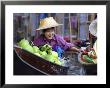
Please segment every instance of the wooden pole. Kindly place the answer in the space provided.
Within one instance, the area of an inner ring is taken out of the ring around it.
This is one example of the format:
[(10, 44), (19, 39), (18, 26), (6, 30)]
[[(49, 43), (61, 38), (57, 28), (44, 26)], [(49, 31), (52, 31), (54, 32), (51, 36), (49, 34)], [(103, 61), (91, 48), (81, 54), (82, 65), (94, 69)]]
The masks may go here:
[(80, 38), (80, 14), (77, 14), (78, 24), (78, 41)]
[(69, 12), (69, 23), (70, 35), (70, 42), (72, 42), (72, 35), (71, 24), (71, 17)]

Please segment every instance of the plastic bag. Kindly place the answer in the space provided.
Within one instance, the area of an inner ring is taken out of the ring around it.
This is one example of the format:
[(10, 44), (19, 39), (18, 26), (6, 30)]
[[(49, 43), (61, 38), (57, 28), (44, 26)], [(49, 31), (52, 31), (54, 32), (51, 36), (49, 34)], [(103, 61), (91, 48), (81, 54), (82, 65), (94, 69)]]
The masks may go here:
[(69, 55), (71, 56), (67, 55), (69, 56), (64, 58), (68, 58), (65, 60), (65, 65), (69, 67), (68, 73), (66, 74), (71, 75), (85, 75), (86, 73), (86, 72), (83, 66), (82, 67), (82, 63), (81, 65), (78, 61), (77, 55), (74, 54), (73, 56)]
[(85, 75), (86, 74), (85, 70), (83, 66), (76, 61), (78, 60), (71, 61), (73, 60), (67, 59), (60, 59), (61, 62), (63, 62), (63, 66), (68, 67), (69, 67), (67, 74), (70, 75)]
[(58, 57), (61, 58), (62, 58), (62, 56), (64, 52), (64, 50), (58, 45), (54, 45), (53, 48), (53, 50), (57, 52), (58, 53)]

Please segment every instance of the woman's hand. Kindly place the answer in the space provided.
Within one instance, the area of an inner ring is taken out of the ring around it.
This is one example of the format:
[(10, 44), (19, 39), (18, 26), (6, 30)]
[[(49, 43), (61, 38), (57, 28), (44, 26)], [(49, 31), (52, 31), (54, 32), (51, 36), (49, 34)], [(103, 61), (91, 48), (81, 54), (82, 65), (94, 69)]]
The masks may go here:
[(71, 47), (70, 50), (73, 51), (78, 52), (79, 53), (84, 51), (81, 49), (79, 49), (75, 47)]

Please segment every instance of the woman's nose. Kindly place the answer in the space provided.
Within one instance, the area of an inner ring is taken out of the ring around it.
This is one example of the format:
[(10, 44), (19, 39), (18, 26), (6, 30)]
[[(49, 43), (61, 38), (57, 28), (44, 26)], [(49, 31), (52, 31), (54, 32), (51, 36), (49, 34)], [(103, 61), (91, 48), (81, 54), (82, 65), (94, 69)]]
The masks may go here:
[(53, 35), (53, 32), (48, 33), (51, 35)]

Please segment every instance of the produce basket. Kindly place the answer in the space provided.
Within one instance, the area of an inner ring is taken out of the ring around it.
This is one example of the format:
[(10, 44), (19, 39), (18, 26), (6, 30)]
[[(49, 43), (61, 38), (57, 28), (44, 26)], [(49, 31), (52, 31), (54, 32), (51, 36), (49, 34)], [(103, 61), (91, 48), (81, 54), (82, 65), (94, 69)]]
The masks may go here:
[(46, 60), (41, 57), (35, 55), (30, 52), (27, 51), (17, 46), (14, 46), (14, 49), (17, 54), (17, 55), (24, 63), (28, 65), (34, 69), (38, 70), (39, 71), (44, 74), (49, 75), (67, 75), (67, 74), (69, 67), (62, 66), (51, 62)]
[(78, 55), (78, 60), (81, 64), (86, 65), (96, 65), (97, 63), (97, 59), (94, 59), (94, 62), (96, 63), (90, 63), (89, 61), (89, 63), (83, 60), (85, 59), (82, 57), (83, 53), (81, 51)]

